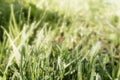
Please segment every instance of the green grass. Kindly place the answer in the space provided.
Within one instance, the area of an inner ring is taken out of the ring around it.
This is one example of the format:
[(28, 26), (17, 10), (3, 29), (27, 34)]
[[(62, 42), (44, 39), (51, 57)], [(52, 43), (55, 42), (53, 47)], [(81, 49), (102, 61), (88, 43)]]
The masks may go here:
[(107, 0), (59, 0), (61, 1), (55, 0), (20, 0), (22, 1), (16, 0), (1, 0), (0, 3), (0, 43), (0, 80), (119, 80), (120, 78), (120, 31), (119, 33), (120, 27), (120, 18), (119, 11), (120, 5), (119, 7), (120, 0), (111, 2)]

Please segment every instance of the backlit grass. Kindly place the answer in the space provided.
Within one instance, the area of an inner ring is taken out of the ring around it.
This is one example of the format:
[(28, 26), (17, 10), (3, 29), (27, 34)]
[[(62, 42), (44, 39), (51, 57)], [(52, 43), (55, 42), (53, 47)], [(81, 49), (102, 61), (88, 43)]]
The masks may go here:
[(119, 80), (120, 78), (120, 32), (119, 33), (120, 25), (120, 17), (119, 13), (120, 11), (119, 0), (115, 1), (111, 0), (61, 0), (20, 0), (22, 1), (14, 0), (1, 0), (0, 3), (0, 43), (0, 80)]

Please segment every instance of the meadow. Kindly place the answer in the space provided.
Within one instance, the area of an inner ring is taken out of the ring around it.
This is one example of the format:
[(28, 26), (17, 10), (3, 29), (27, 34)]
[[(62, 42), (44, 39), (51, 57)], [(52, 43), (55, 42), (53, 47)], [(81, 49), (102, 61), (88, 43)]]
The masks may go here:
[(0, 0), (0, 80), (120, 80), (120, 22), (120, 5), (119, 7), (120, 0), (62, 0)]

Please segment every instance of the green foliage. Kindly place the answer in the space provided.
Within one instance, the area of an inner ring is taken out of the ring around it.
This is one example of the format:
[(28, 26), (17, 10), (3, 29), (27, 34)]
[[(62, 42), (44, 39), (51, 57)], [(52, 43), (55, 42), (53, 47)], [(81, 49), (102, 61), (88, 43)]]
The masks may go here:
[(2, 39), (0, 42), (0, 80), (40, 80), (119, 80), (120, 76), (120, 41), (120, 35), (119, 31), (120, 21), (120, 17), (117, 13), (119, 9), (116, 3), (110, 4), (107, 3), (103, 0), (74, 0), (68, 1), (70, 0), (60, 0), (62, 1), (54, 0), (25, 0), (18, 1), (16, 0), (0, 0), (0, 19), (1, 17), (0, 26), (0, 38)]

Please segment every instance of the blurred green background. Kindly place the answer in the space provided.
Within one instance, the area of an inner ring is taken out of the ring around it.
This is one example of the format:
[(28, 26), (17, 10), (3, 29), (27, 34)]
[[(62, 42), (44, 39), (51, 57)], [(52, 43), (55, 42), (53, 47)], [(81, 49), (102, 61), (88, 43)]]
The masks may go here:
[(0, 80), (119, 80), (120, 78), (120, 30), (120, 5), (119, 7), (120, 0), (63, 0), (0, 0)]

